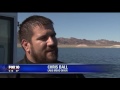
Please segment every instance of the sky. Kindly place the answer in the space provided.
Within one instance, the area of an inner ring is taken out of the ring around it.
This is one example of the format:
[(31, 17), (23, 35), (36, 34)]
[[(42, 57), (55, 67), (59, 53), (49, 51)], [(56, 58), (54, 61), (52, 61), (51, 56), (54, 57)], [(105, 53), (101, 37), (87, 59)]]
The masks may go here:
[(83, 12), (75, 13), (40, 13), (35, 13), (30, 12), (32, 13), (18, 13), (18, 20), (21, 24), (23, 20), (32, 15), (41, 15), (50, 18), (54, 23), (54, 28), (57, 34), (56, 36), (57, 38), (60, 37), (68, 38), (72, 37), (80, 39), (95, 40), (104, 39), (108, 40), (119, 41), (120, 43), (120, 13), (91, 13), (81, 13)]

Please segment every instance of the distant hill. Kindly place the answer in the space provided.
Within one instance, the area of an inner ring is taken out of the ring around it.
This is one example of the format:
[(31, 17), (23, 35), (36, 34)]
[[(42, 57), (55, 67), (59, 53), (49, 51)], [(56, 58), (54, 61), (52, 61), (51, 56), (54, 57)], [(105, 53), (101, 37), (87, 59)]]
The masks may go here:
[[(94, 46), (107, 46), (120, 45), (120, 42), (107, 40), (103, 39), (97, 40), (92, 40), (82, 39), (78, 39), (73, 37), (69, 38), (59, 37), (61, 38), (57, 38), (58, 42), (58, 45), (81, 45)], [(19, 44), (19, 41), (18, 42)]]
[(116, 45), (120, 45), (120, 42), (107, 40), (103, 39), (97, 40), (92, 40), (82, 39), (78, 39), (73, 37), (69, 38), (65, 38), (61, 37), (62, 38), (57, 38), (59, 46), (60, 45), (64, 45), (62, 44), (67, 45), (76, 45), (83, 44), (81, 45), (85, 44), (83, 45), (94, 46), (107, 46)]

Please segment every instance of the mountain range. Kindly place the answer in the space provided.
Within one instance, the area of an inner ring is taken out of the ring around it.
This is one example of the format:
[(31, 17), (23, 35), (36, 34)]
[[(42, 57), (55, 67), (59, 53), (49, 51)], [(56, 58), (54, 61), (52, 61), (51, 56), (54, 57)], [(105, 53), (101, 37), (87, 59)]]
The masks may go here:
[(78, 39), (73, 37), (69, 38), (65, 38), (61, 37), (62, 38), (57, 38), (59, 46), (60, 45), (76, 45), (83, 44), (81, 45), (85, 44), (83, 45), (94, 46), (92, 45), (97, 46), (107, 46), (116, 45), (120, 45), (120, 42), (103, 39), (97, 40), (92, 40), (82, 39)]

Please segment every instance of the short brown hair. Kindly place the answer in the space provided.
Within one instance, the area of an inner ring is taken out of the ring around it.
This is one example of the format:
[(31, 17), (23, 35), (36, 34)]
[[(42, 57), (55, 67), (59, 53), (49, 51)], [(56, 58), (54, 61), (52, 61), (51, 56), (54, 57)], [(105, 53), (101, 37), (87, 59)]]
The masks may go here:
[(18, 36), (19, 34), (19, 40), (21, 44), (22, 39), (25, 39), (30, 42), (31, 40), (31, 38), (33, 34), (32, 30), (34, 26), (35, 27), (37, 25), (41, 26), (39, 25), (41, 25), (45, 27), (45, 28), (49, 26), (49, 25), (53, 25), (52, 19), (51, 21), (49, 18), (42, 16), (36, 15), (32, 15), (34, 16), (31, 16), (27, 18), (20, 24), (19, 29)]

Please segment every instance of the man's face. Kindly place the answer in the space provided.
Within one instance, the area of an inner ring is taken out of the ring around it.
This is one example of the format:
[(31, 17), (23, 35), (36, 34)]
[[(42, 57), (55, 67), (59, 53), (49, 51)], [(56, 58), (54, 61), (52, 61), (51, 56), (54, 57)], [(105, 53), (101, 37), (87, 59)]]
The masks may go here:
[(56, 37), (55, 36), (56, 34), (52, 26), (50, 28), (46, 29), (43, 27), (37, 26), (33, 28), (33, 35), (31, 39), (31, 45), (30, 43), (31, 48), (30, 50), (31, 54), (30, 54), (33, 59), (38, 63), (52, 63), (57, 61), (58, 54), (57, 41)]

